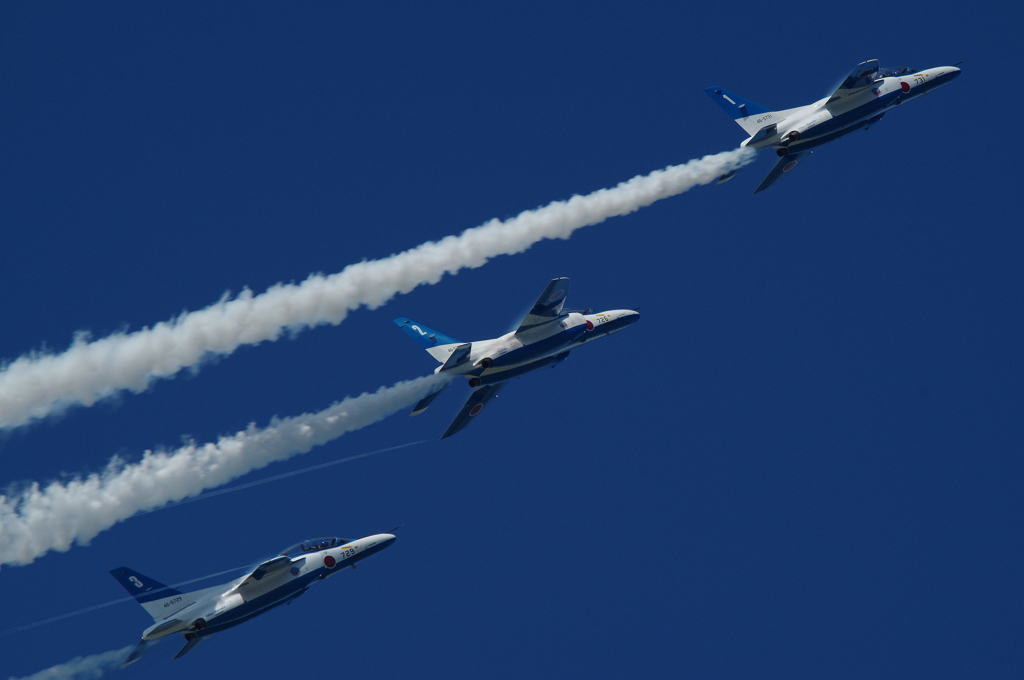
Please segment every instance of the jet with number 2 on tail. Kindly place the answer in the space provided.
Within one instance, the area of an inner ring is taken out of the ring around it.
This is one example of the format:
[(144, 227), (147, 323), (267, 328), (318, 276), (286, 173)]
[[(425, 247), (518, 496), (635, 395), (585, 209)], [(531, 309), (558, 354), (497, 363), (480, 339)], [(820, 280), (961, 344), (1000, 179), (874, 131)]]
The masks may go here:
[[(570, 282), (568, 278), (557, 278), (550, 281), (526, 317), (515, 331), (494, 339), (464, 343), (402, 316), (393, 321), (441, 364), (434, 373), (468, 377), (473, 392), (441, 438), (447, 438), (465, 428), (505, 386), (509, 380), (543, 368), (556, 366), (568, 357), (570, 350), (618, 331), (634, 323), (640, 317), (636, 310), (614, 310), (595, 313), (588, 309), (578, 310), (564, 309), (564, 303), (568, 295)], [(421, 414), (447, 385), (424, 398), (414, 407), (411, 415)]]
[[(810, 150), (857, 130), (866, 129), (880, 120), (889, 110), (954, 80), (961, 72), (956, 66), (945, 66), (917, 71), (907, 68), (897, 69), (881, 68), (877, 60), (870, 60), (857, 65), (832, 95), (808, 105), (785, 110), (773, 111), (716, 86), (704, 89), (735, 121), (749, 136), (740, 146), (758, 149), (772, 147), (781, 159), (753, 193), (762, 191), (773, 185), (810, 155)], [(718, 184), (731, 179), (737, 171), (718, 177)]]
[(238, 625), (277, 606), (290, 603), (316, 582), (333, 575), (390, 546), (396, 538), (392, 533), (382, 533), (358, 539), (330, 538), (307, 540), (285, 549), (277, 556), (260, 564), (250, 573), (229, 583), (196, 591), (183, 593), (125, 567), (116, 568), (110, 572), (153, 618), (155, 622), (144, 631), (141, 640), (121, 666), (126, 666), (138, 660), (148, 647), (164, 636), (182, 632), (186, 642), (174, 658), (179, 658), (216, 633)]

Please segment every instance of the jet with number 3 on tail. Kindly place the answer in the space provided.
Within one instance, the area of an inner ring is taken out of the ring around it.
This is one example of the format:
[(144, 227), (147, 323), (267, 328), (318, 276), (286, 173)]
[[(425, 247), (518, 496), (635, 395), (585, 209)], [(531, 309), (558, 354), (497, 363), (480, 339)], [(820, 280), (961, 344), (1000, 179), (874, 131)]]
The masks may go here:
[(181, 592), (125, 567), (116, 568), (110, 572), (153, 618), (155, 622), (144, 631), (141, 640), (121, 666), (126, 666), (138, 660), (148, 647), (164, 636), (182, 633), (187, 641), (174, 658), (180, 658), (216, 633), (238, 625), (277, 606), (290, 603), (316, 582), (333, 575), (390, 546), (396, 538), (391, 532), (353, 540), (335, 537), (307, 540), (285, 549), (277, 556), (260, 564), (250, 573), (229, 583), (191, 592)]
[[(442, 365), (435, 368), (435, 373), (467, 377), (473, 391), (459, 413), (441, 438), (447, 438), (465, 428), (506, 385), (509, 380), (543, 368), (556, 366), (568, 357), (570, 350), (618, 331), (634, 323), (640, 317), (636, 310), (614, 310), (595, 313), (588, 309), (572, 310), (564, 308), (570, 285), (569, 278), (557, 278), (550, 281), (518, 328), (512, 332), (494, 339), (464, 343), (404, 317), (398, 318), (393, 321)], [(413, 409), (411, 415), (421, 414), (447, 385), (421, 400)]]
[[(772, 147), (780, 159), (754, 193), (767, 189), (809, 156), (812, 149), (860, 129), (865, 130), (879, 121), (889, 110), (954, 80), (961, 72), (956, 66), (945, 66), (922, 70), (881, 68), (877, 60), (870, 60), (857, 65), (831, 95), (809, 105), (775, 112), (714, 85), (704, 89), (735, 121), (749, 136), (740, 146), (758, 149)], [(737, 170), (718, 178), (718, 184), (731, 179)]]

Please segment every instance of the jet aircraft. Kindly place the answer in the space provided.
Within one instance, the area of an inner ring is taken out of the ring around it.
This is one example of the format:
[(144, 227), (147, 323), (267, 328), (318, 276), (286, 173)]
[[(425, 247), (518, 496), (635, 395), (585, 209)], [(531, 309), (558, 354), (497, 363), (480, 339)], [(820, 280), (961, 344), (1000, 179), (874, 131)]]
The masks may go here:
[[(955, 66), (945, 66), (922, 70), (881, 68), (877, 59), (859, 63), (831, 95), (809, 105), (774, 112), (715, 85), (704, 90), (750, 135), (740, 146), (758, 149), (773, 147), (780, 160), (753, 193), (761, 192), (774, 184), (806, 158), (813, 149), (859, 129), (867, 129), (880, 120), (891, 109), (945, 84), (959, 76), (961, 70)], [(718, 178), (718, 184), (731, 179), (738, 171), (733, 171)]]
[(228, 583), (196, 591), (183, 593), (125, 567), (116, 568), (110, 572), (153, 618), (155, 622), (143, 632), (141, 640), (122, 665), (126, 666), (138, 660), (150, 644), (163, 637), (182, 632), (187, 641), (174, 658), (178, 659), (215, 634), (244, 622), (277, 606), (289, 603), (302, 594), (315, 582), (329, 577), (390, 546), (396, 538), (392, 533), (382, 533), (354, 540), (335, 537), (307, 540), (285, 549), (277, 556), (260, 564), (249, 574)]
[[(466, 376), (474, 390), (441, 439), (449, 437), (466, 427), (505, 386), (509, 380), (546, 367), (554, 367), (567, 358), (572, 349), (625, 328), (640, 318), (636, 310), (614, 310), (594, 313), (590, 309), (572, 310), (562, 308), (569, 293), (570, 279), (557, 278), (550, 281), (518, 328), (514, 331), (494, 339), (464, 343), (404, 317), (396, 318), (394, 322), (441, 364), (434, 371), (454, 376)], [(410, 415), (421, 414), (447, 385), (447, 383), (415, 405)]]

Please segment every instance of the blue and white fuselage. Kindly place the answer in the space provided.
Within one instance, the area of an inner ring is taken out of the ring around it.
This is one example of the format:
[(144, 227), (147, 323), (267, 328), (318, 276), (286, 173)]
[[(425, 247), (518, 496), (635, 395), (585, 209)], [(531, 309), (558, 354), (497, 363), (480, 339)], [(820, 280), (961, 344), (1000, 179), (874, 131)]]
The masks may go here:
[[(494, 339), (463, 343), (405, 317), (393, 320), (440, 364), (434, 373), (468, 377), (473, 392), (442, 438), (450, 436), (465, 427), (497, 394), (509, 380), (543, 368), (555, 366), (566, 358), (572, 349), (619, 331), (637, 321), (640, 314), (634, 310), (613, 310), (601, 312), (563, 310), (563, 306), (569, 290), (569, 278), (560, 278), (551, 280), (518, 329)], [(442, 390), (437, 390), (419, 402), (412, 411), (412, 416), (422, 413)]]
[[(494, 339), (472, 342), (467, 361), (447, 369), (444, 365), (436, 367), (435, 374), (443, 370), (454, 375), (468, 375), (479, 378), (479, 382), (470, 382), (473, 386), (506, 380), (543, 367), (537, 364), (564, 354), (572, 349), (627, 327), (639, 318), (639, 313), (633, 310), (612, 310), (603, 312), (586, 314), (572, 312), (564, 315), (559, 322), (532, 335), (519, 333), (514, 331)], [(459, 343), (431, 347), (427, 352), (443, 363)], [(529, 367), (529, 371), (520, 370)]]
[(205, 638), (240, 624), (277, 606), (288, 603), (302, 594), (314, 583), (333, 575), (390, 546), (396, 538), (393, 534), (378, 534), (354, 540), (333, 537), (302, 542), (283, 551), (277, 556), (261, 564), (247, 575), (229, 583), (197, 591), (183, 593), (125, 567), (110, 572), (154, 619), (154, 623), (143, 632), (140, 644), (126, 662), (131, 663), (141, 655), (146, 643), (177, 633), (185, 634), (186, 644), (175, 658), (182, 656)]
[[(786, 110), (773, 111), (718, 87), (710, 87), (705, 90), (735, 121), (749, 136), (740, 145), (757, 149), (773, 147), (781, 160), (754, 193), (758, 193), (772, 185), (804, 159), (810, 150), (858, 130), (867, 128), (877, 122), (891, 109), (927, 93), (959, 77), (960, 69), (954, 66), (945, 66), (917, 71), (909, 69), (888, 69), (880, 67), (877, 60), (869, 60), (858, 65), (833, 94), (811, 104)], [(734, 172), (719, 178), (720, 183), (732, 177)]]

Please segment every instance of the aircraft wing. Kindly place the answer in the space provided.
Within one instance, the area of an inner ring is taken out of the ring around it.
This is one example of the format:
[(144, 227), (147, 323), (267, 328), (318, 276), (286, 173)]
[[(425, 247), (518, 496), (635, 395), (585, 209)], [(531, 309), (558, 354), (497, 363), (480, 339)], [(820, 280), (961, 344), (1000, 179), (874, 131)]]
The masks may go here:
[(793, 169), (808, 156), (813, 152), (808, 151), (789, 154), (779, 159), (779, 161), (754, 192), (756, 194), (768, 188), (780, 180), (787, 173)]
[(197, 646), (213, 636), (213, 634), (203, 636), (194, 638), (186, 642), (186, 643), (173, 658), (177, 659), (192, 651)]
[(460, 431), (470, 424), (474, 416), (478, 415), (489, 402), (507, 385), (507, 381), (499, 383), (476, 387), (456, 417), (442, 436), (441, 439), (449, 437)]
[(866, 88), (871, 86), (876, 78), (879, 70), (879, 60), (870, 60), (858, 64), (849, 75), (843, 81), (837, 89), (830, 97), (825, 105), (830, 110), (844, 108), (844, 100), (861, 93)]
[(281, 555), (262, 563), (251, 573), (246, 578), (243, 582), (236, 587), (236, 591), (247, 587), (260, 580), (267, 575), (281, 570), (291, 565), (292, 557)]
[(558, 321), (565, 301), (568, 295), (570, 286), (570, 278), (562, 277), (550, 281), (516, 331), (516, 335), (527, 332), (550, 323)]

